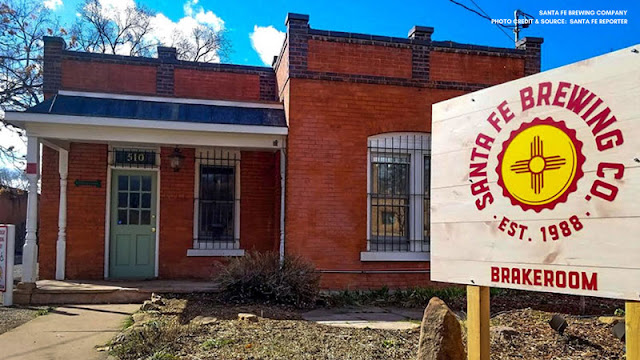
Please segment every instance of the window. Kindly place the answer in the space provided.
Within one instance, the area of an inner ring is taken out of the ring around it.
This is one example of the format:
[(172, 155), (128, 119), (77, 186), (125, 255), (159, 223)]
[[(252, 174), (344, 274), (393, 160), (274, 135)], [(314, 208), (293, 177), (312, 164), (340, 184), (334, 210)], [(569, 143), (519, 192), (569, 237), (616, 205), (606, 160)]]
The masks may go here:
[(194, 202), (194, 238), (193, 249), (187, 253), (192, 256), (209, 256), (242, 255), (239, 251), (239, 240), (240, 190), (239, 173), (240, 157), (238, 152), (217, 149), (208, 151), (200, 151), (196, 157), (196, 178)]
[[(414, 133), (392, 133), (370, 137), (368, 153), (368, 240), (367, 249), (369, 253), (379, 252), (392, 253), (425, 253), (429, 251), (430, 228), (429, 230), (430, 139), (428, 134)], [(380, 260), (382, 257), (363, 253), (362, 260)], [(419, 259), (415, 256), (407, 256), (412, 261)]]

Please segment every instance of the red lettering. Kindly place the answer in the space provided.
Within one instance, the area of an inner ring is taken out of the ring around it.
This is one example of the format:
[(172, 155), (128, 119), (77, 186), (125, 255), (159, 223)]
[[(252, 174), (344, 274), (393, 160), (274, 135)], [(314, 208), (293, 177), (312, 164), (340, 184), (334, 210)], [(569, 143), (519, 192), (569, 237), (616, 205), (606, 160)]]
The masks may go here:
[(470, 164), (470, 170), (471, 168), (470, 177), (486, 177), (487, 175), (486, 171), (487, 163), (485, 162), (483, 163), (474, 163)]
[(505, 99), (498, 107), (498, 109), (500, 113), (503, 118), (505, 123), (507, 123), (515, 117), (515, 116), (511, 111), (508, 106), (508, 104), (506, 100)]
[[(590, 193), (604, 200), (612, 202), (616, 197), (619, 189), (615, 186), (598, 179), (594, 181)], [(602, 191), (603, 188), (606, 192)]]
[(524, 233), (528, 228), (529, 227), (521, 224), (519, 226), (521, 231), (520, 232), (519, 239), (522, 240), (523, 240)]
[(597, 273), (592, 273), (590, 279), (588, 278), (586, 273), (582, 272), (582, 289), (585, 290), (591, 290), (596, 291), (598, 290), (597, 281)]
[(505, 267), (503, 267), (502, 269), (501, 267), (502, 277), (502, 282), (505, 283), (510, 283), (510, 269)]
[(549, 270), (544, 270), (544, 286), (547, 287), (553, 287), (553, 280), (554, 276), (553, 275), (553, 271)]
[(510, 225), (510, 228), (508, 232), (507, 230), (507, 234), (510, 236), (514, 236), (516, 232), (516, 229), (518, 224), (514, 222), (513, 221)]
[(556, 286), (559, 288), (566, 288), (566, 273), (563, 271), (557, 271), (556, 274)]
[(533, 107), (534, 106), (533, 91), (531, 87), (527, 87), (520, 90), (520, 97), (521, 101), (522, 109), (523, 112)]
[(602, 151), (613, 148), (613, 147), (621, 145), (624, 141), (623, 136), (620, 130), (617, 129), (606, 133), (596, 136), (596, 140), (598, 151)]
[(491, 193), (490, 192), (487, 192), (483, 193), (482, 197), (477, 199), (475, 203), (478, 210), (483, 210), (487, 205), (492, 204), (494, 199)]
[(570, 87), (571, 85), (570, 83), (564, 82), (559, 82), (559, 85), (555, 96), (552, 104), (555, 106), (559, 106), (562, 107), (565, 105), (564, 102), (564, 98), (566, 95), (566, 89)]
[[(581, 112), (588, 103), (590, 103), (595, 95), (588, 90), (584, 88), (578, 87), (580, 86), (575, 86), (569, 99), (566, 106), (567, 109), (574, 112), (577, 116)], [(587, 94), (590, 95), (585, 99), (584, 99)]]
[(520, 273), (520, 269), (518, 268), (513, 268), (512, 271), (512, 282), (515, 284), (520, 284), (521, 282)]
[(587, 119), (591, 114), (603, 101), (599, 98), (596, 101), (581, 117), (586, 121)]
[(506, 225), (509, 223), (509, 219), (505, 217), (503, 217), (503, 218), (498, 226), (498, 229), (504, 232), (505, 230)]
[(488, 158), (488, 154), (484, 154), (477, 151), (477, 148), (474, 147), (472, 150), (471, 159), (471, 161), (475, 161), (476, 159), (476, 157), (478, 157), (486, 159)]
[(578, 273), (574, 271), (570, 272), (569, 273), (569, 287), (572, 289), (578, 289), (580, 286), (579, 282), (580, 278)]
[(493, 267), (492, 265), (491, 270), (491, 281), (494, 282), (500, 282), (499, 273), (499, 268), (497, 267)]
[(488, 151), (492, 150), (491, 149), (492, 143), (494, 142), (494, 138), (488, 136), (481, 133), (477, 136), (475, 143), (479, 146), (486, 149)]
[(489, 190), (487, 179), (485, 178), (471, 185), (471, 191), (474, 196), (478, 195)]
[(487, 120), (494, 128), (498, 132), (502, 131), (501, 130), (501, 129), (498, 125), (499, 120), (497, 117), (495, 112), (492, 112), (487, 119)]
[(532, 283), (530, 280), (530, 275), (532, 271), (531, 269), (523, 269), (522, 272), (523, 284), (526, 285), (532, 285)]
[(608, 127), (612, 124), (617, 120), (615, 116), (611, 116), (608, 120), (607, 117), (610, 115), (611, 111), (609, 107), (608, 107), (596, 115), (586, 122), (590, 126), (595, 125), (592, 130), (592, 134), (596, 135)]
[(611, 169), (616, 170), (614, 176), (615, 179), (622, 179), (624, 172), (625, 168), (623, 164), (602, 162), (598, 166), (596, 174), (603, 179), (605, 176), (604, 170), (607, 169)]
[(543, 82), (539, 84), (537, 106), (541, 106), (544, 101), (545, 105), (550, 105), (550, 101), (551, 91), (552, 86), (551, 82)]
[(541, 280), (542, 272), (540, 269), (535, 269), (534, 271), (533, 269), (534, 278), (533, 285), (537, 286), (541, 286), (542, 284)]

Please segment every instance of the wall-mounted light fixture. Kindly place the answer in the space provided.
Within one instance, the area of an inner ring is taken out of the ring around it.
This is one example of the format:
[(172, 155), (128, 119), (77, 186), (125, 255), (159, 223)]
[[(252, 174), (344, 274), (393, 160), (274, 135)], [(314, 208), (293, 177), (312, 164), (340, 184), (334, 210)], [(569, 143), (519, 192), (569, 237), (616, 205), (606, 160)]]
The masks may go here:
[(184, 157), (178, 147), (176, 147), (173, 152), (169, 157), (170, 161), (170, 165), (171, 167), (174, 171), (175, 172), (179, 171), (182, 166), (183, 161)]

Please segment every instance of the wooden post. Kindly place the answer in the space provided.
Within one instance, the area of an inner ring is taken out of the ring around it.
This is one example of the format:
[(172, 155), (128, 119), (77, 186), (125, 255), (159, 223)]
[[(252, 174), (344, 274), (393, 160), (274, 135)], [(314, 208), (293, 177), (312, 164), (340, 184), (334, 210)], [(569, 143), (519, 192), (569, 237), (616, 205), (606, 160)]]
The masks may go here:
[(490, 332), (490, 288), (482, 286), (473, 286), (469, 285), (467, 288), (467, 316), (468, 360), (489, 360), (490, 344), (490, 340), (489, 336)]
[(627, 301), (625, 308), (625, 328), (626, 350), (626, 360), (640, 360), (640, 302), (631, 301)]

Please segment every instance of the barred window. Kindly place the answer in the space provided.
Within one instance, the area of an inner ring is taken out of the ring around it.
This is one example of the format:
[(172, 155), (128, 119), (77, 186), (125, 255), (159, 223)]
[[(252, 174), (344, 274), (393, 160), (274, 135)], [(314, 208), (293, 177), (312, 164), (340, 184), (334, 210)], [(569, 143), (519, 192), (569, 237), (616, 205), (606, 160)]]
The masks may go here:
[(391, 133), (369, 137), (368, 204), (368, 251), (381, 252), (429, 252), (429, 230), (430, 142), (429, 135), (420, 133)]
[(237, 152), (216, 149), (208, 151), (200, 151), (196, 158), (196, 192), (194, 202), (195, 219), (194, 224), (194, 249), (230, 250), (239, 248), (239, 168), (240, 158)]

